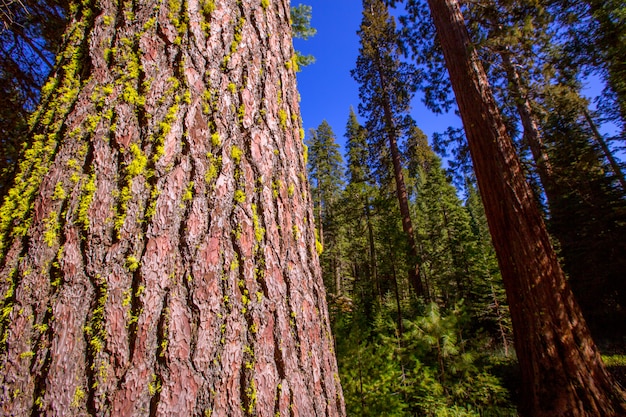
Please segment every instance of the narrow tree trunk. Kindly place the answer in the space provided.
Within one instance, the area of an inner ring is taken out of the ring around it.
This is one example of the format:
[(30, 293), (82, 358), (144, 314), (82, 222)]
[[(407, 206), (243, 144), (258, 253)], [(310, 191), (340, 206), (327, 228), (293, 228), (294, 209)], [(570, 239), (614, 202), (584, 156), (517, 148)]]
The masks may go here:
[(521, 79), (511, 60), (511, 58), (508, 52), (504, 52), (500, 54), (516, 106), (523, 128), (523, 136), (529, 147), (533, 156), (538, 175), (544, 190), (548, 205), (550, 208), (550, 203), (556, 201), (555, 193), (556, 189), (552, 166), (547, 153), (537, 119), (534, 113), (530, 102), (523, 88)]
[[(498, 322), (498, 326), (503, 347), (505, 356), (508, 357), (509, 355), (509, 342), (507, 339), (504, 323), (503, 325), (503, 316), (502, 309), (498, 300), (493, 284), (490, 282), (490, 288), (493, 299), (497, 317)], [(488, 279), (491, 281), (491, 277)]]
[(602, 150), (605, 157), (608, 161), (617, 179), (621, 186), (623, 192), (626, 192), (626, 178), (623, 173), (619, 164), (613, 155), (606, 142), (603, 137), (599, 131), (588, 110), (585, 109), (584, 114), (586, 120), (592, 130), (594, 138)]
[(369, 205), (369, 197), (365, 197), (365, 210), (368, 233), (369, 255), (369, 262), (370, 270), (369, 274), (370, 278), (374, 282), (378, 301), (382, 303), (383, 297), (383, 293), (380, 282), (378, 274), (377, 263), (377, 254), (375, 245), (374, 232), (374, 228), (372, 223), (370, 206)]
[(379, 63), (378, 57), (374, 58), (378, 72), (381, 89), (386, 95), (383, 99), (384, 118), (386, 126), (385, 132), (389, 143), (389, 148), (392, 159), (394, 177), (396, 186), (396, 192), (402, 220), (403, 230), (406, 236), (409, 253), (409, 265), (413, 265), (413, 267), (409, 266), (409, 281), (413, 289), (418, 296), (425, 296), (424, 286), (421, 280), (420, 273), (420, 269), (417, 261), (418, 257), (417, 247), (415, 239), (408, 201), (408, 192), (405, 184), (400, 153), (397, 141), (397, 130), (393, 114), (387, 94), (387, 83), (383, 72)]
[(345, 416), (315, 241), (312, 204), (305, 174), (295, 74), (287, 63), (293, 58), (288, 0), (255, 1), (217, 0), (117, 2), (105, 0), (78, 3), (55, 76), (43, 90), (42, 105), (34, 117), (32, 146), (25, 154), (18, 179), (1, 209), (0, 230), (0, 414), (15, 416), (113, 415), (118, 416)]
[(625, 394), (614, 384), (604, 366), (553, 250), (545, 226), (530, 189), (524, 179), (521, 166), (498, 110), (484, 71), (470, 40), (458, 2), (454, 0), (428, 0), (465, 129), (493, 241), (497, 254), (505, 285), (514, 328), (516, 351), (522, 372), (522, 411), (524, 415), (537, 417), (550, 416), (620, 416), (626, 414)]

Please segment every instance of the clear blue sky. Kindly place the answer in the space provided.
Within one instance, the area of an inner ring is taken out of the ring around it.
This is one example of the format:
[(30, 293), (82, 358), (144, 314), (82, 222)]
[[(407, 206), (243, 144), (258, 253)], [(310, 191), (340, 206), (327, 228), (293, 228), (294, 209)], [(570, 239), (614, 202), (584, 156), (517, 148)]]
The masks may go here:
[[(352, 78), (349, 71), (355, 67), (359, 46), (359, 40), (357, 34), (361, 21), (361, 0), (302, 0), (302, 3), (312, 6), (312, 26), (317, 29), (317, 34), (305, 41), (297, 39), (294, 42), (296, 48), (304, 54), (312, 54), (317, 59), (315, 63), (302, 69), (298, 76), (298, 85), (301, 96), (301, 109), (304, 128), (308, 135), (309, 128), (317, 128), (324, 119), (330, 124), (337, 138), (337, 142), (343, 146), (345, 140), (344, 135), (350, 107), (353, 106), (356, 113), (359, 102), (358, 85)], [(443, 132), (450, 125), (460, 126), (460, 119), (454, 115), (437, 116), (424, 109), (418, 97), (414, 102), (413, 116), (421, 129), (431, 138), (433, 132)], [(299, 0), (292, 0), (292, 4), (299, 5)]]
[[(330, 124), (337, 138), (337, 142), (343, 147), (345, 142), (344, 134), (350, 107), (353, 106), (356, 112), (359, 102), (357, 84), (350, 75), (350, 70), (355, 67), (359, 46), (359, 40), (357, 34), (361, 20), (362, 0), (292, 0), (293, 6), (302, 3), (312, 6), (312, 26), (317, 29), (317, 35), (305, 41), (298, 39), (294, 40), (295, 47), (304, 54), (313, 54), (317, 61), (298, 73), (298, 85), (301, 96), (301, 109), (304, 128), (307, 135), (310, 128), (317, 128), (324, 119)], [(462, 127), (460, 119), (454, 114), (436, 115), (425, 109), (418, 95), (413, 103), (413, 116), (420, 128), (431, 138), (434, 132), (444, 132), (448, 126)], [(603, 84), (595, 77), (590, 77), (583, 92), (589, 97), (594, 97), (600, 94)], [(618, 130), (614, 125), (603, 126), (603, 132), (615, 134)]]

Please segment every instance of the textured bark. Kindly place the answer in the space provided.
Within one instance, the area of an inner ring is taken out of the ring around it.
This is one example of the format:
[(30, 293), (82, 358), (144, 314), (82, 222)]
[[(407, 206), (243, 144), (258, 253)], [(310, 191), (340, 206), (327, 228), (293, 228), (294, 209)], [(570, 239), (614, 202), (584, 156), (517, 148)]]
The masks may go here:
[(229, 416), (341, 416), (345, 414), (337, 373), (314, 234), (312, 206), (305, 170), (291, 36), (288, 0), (145, 1), (133, 3), (102, 0), (95, 4), (79, 3), (66, 38), (58, 69), (43, 95), (43, 103), (33, 119), (34, 141), (23, 162), (17, 183), (2, 207), (2, 240), (0, 340), (0, 415)]
[(606, 371), (552, 248), (547, 232), (529, 186), (525, 183), (520, 163), (500, 116), (483, 68), (473, 48), (457, 0), (428, 0), (468, 139), (474, 166), (506, 290), (513, 323), (516, 351), (522, 372), (522, 413), (531, 416), (620, 416), (626, 414), (626, 404), (624, 394), (614, 383)]

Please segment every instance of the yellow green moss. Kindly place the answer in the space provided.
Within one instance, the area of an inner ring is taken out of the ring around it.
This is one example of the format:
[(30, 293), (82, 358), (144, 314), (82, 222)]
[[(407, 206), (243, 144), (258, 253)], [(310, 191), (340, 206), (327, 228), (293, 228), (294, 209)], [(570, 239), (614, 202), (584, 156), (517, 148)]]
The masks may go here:
[(90, 223), (88, 213), (90, 207), (93, 200), (96, 189), (95, 180), (95, 173), (92, 173), (89, 178), (89, 180), (84, 186), (82, 190), (82, 195), (79, 202), (78, 213), (78, 221), (83, 225), (83, 229), (86, 230), (89, 228)]
[(234, 194), (234, 199), (237, 203), (241, 204), (245, 202), (246, 198), (245, 192), (239, 189), (237, 189)]
[(281, 127), (281, 128), (286, 129), (287, 127), (287, 114), (285, 110), (284, 109), (280, 109), (279, 112), (279, 123)]
[(260, 243), (263, 239), (265, 235), (266, 229), (260, 226), (260, 224), (259, 217), (257, 212), (257, 208), (256, 204), (251, 204), (251, 208), (253, 215), (252, 219), (253, 221), (253, 226), (255, 234), (255, 239), (257, 243)]
[(218, 147), (222, 144), (221, 143), (220, 135), (216, 132), (211, 135), (211, 140), (212, 144), (214, 147)]
[(54, 192), (52, 198), (55, 200), (64, 200), (66, 197), (66, 193), (63, 187), (62, 181), (61, 183), (60, 181), (56, 183)]
[(85, 391), (79, 386), (80, 387), (76, 387), (75, 391), (71, 405), (71, 407), (76, 408), (80, 407), (85, 397)]
[(241, 162), (241, 158), (243, 154), (243, 152), (240, 148), (235, 145), (233, 145), (231, 149), (231, 157), (233, 160), (235, 164), (239, 165)]
[(183, 194), (182, 200), (184, 201), (188, 201), (192, 200), (193, 197), (194, 183), (192, 180), (187, 186), (184, 193)]
[(48, 217), (44, 219), (44, 231), (43, 238), (45, 243), (50, 247), (54, 246), (56, 244), (60, 227), (58, 219), (58, 213), (55, 211), (51, 211)]
[(208, 165), (207, 170), (205, 173), (205, 180), (207, 184), (211, 184), (217, 177), (221, 169), (222, 165), (222, 156), (216, 157), (211, 153), (207, 153)]
[(140, 265), (138, 260), (135, 256), (131, 255), (126, 258), (125, 267), (131, 272), (135, 272), (139, 267)]

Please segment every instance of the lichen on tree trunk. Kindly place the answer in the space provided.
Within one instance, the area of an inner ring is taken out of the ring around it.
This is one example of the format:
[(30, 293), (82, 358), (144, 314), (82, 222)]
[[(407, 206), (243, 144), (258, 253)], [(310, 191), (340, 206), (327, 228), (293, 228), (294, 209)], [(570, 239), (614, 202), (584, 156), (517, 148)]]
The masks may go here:
[(345, 414), (332, 345), (323, 285), (315, 247), (312, 206), (306, 177), (291, 36), (288, 0), (181, 0), (133, 2), (101, 1), (76, 4), (55, 74), (44, 89), (42, 103), (32, 119), (33, 142), (21, 164), (17, 184), (6, 199), (1, 214), (0, 410), (3, 415), (86, 415), (341, 416)]

